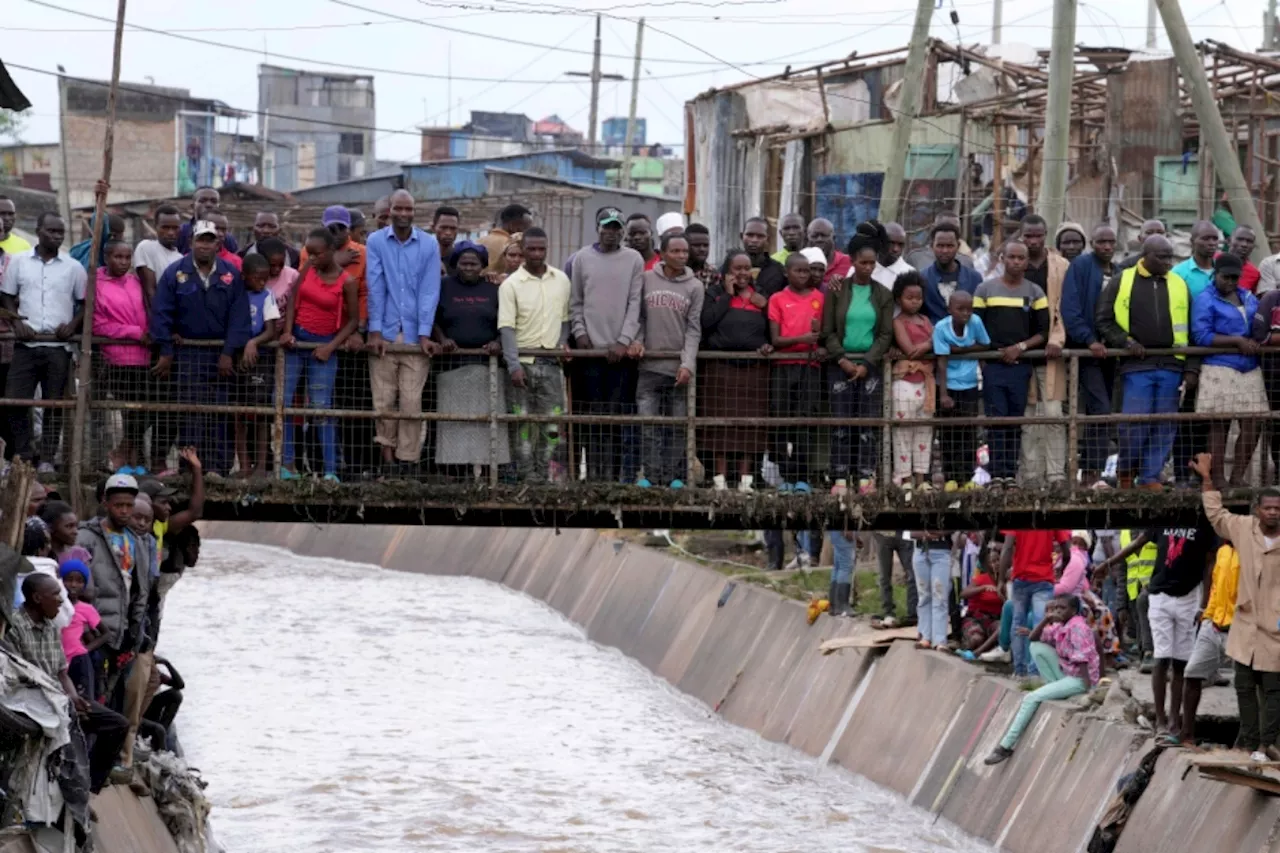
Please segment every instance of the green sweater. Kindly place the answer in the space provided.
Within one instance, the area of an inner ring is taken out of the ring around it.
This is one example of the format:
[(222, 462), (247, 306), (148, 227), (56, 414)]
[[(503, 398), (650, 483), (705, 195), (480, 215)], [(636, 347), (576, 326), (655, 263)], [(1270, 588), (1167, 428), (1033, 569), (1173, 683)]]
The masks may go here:
[[(837, 293), (828, 292), (824, 301), (822, 324), (822, 343), (832, 360), (854, 355), (844, 350), (846, 319), (852, 299), (852, 288), (861, 286), (853, 283), (851, 279), (844, 279), (842, 289)], [(877, 314), (877, 321), (872, 345), (866, 353), (859, 354), (853, 361), (870, 366), (880, 361), (891, 345), (893, 338), (894, 301), (891, 290), (877, 283), (873, 282), (866, 286), (871, 288), (870, 301)]]

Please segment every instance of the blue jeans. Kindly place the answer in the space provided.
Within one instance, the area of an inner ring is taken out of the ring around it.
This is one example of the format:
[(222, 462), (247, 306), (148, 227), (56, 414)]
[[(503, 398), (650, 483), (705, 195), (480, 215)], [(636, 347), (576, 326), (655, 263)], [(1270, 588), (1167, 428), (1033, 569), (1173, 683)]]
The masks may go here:
[(848, 584), (852, 583), (855, 552), (854, 538), (841, 531), (829, 530), (828, 535), (831, 542), (833, 554), (833, 569), (831, 579), (833, 583)]
[[(1038, 624), (1044, 617), (1046, 606), (1053, 594), (1053, 584), (1049, 582), (1035, 582), (1015, 579), (1012, 583), (1013, 625), (1017, 626)], [(1030, 675), (1032, 664), (1028, 650), (1029, 636), (1019, 634), (1015, 629), (1012, 637), (1011, 646), (1015, 676)]]
[[(1178, 426), (1172, 421), (1157, 423), (1120, 423), (1119, 428), (1119, 446), (1118, 473), (1124, 475), (1138, 474), (1136, 482), (1140, 484), (1157, 482), (1162, 469), (1172, 449)], [(1123, 377), (1123, 402), (1121, 411), (1126, 414), (1154, 414), (1177, 413), (1179, 403), (1178, 389), (1182, 379), (1180, 371), (1164, 369), (1155, 369), (1126, 373)]]
[(923, 548), (917, 545), (913, 559), (916, 588), (918, 592), (918, 625), (922, 639), (934, 645), (946, 645), (947, 635), (951, 581), (950, 570), (950, 548)]
[[(1023, 417), (1026, 413), (1029, 383), (1033, 374), (1032, 364), (1020, 362), (1011, 366), (995, 360), (983, 363), (983, 394), (985, 415), (993, 417)], [(1018, 426), (992, 426), (987, 429), (990, 461), (989, 470), (992, 478), (1012, 478), (1016, 476), (1020, 457), (1022, 428)]]
[[(300, 379), (306, 374), (306, 395), (308, 408), (331, 408), (338, 367), (336, 353), (323, 362), (314, 358), (314, 350), (290, 350), (286, 356), (284, 393), (286, 406), (291, 406)], [(320, 418), (317, 425), (322, 450), (324, 474), (336, 474), (337, 466), (336, 424), (332, 418)], [(292, 465), (295, 459), (294, 430), (286, 427), (281, 461), (286, 465)], [(317, 335), (298, 327), (295, 332), (298, 341), (323, 344), (333, 341), (335, 335)]]

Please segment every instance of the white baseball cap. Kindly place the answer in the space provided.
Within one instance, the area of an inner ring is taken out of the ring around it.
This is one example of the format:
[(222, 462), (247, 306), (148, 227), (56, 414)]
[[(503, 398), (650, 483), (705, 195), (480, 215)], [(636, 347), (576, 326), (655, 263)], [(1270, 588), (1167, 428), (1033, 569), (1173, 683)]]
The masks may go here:
[(817, 247), (808, 247), (801, 250), (800, 254), (808, 260), (812, 264), (818, 263), (826, 266), (828, 263), (826, 256), (822, 249)]
[(192, 229), (192, 239), (208, 234), (216, 237), (218, 232), (214, 222), (207, 220), (200, 220), (195, 223)]
[(108, 477), (104, 486), (103, 493), (107, 494), (114, 491), (127, 491), (136, 494), (139, 490), (137, 480), (133, 476), (126, 474), (115, 474)]
[(658, 217), (655, 226), (655, 231), (660, 237), (670, 230), (677, 228), (683, 229), (685, 226), (684, 216), (678, 212), (667, 212)]

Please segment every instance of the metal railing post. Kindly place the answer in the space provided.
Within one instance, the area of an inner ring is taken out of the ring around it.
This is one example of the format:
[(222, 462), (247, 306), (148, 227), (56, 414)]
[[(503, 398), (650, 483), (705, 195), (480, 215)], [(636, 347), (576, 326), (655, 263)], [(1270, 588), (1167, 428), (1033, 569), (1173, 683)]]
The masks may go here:
[(687, 407), (685, 444), (686, 458), (686, 483), (690, 486), (696, 486), (700, 483), (695, 479), (696, 451), (697, 447), (696, 434), (696, 421), (697, 375), (695, 370), (687, 386)]
[(499, 455), (498, 450), (499, 446), (498, 395), (498, 359), (497, 355), (491, 355), (488, 363), (489, 411), (489, 487), (497, 487), (499, 480), (498, 464)]
[(893, 361), (886, 356), (883, 363), (882, 372), (882, 415), (884, 422), (881, 432), (880, 462), (881, 472), (877, 481), (880, 488), (890, 484), (892, 479), (892, 458), (893, 454), (891, 428), (893, 413), (892, 384), (893, 380)]
[(275, 410), (272, 421), (272, 430), (271, 437), (273, 460), (277, 478), (279, 477), (283, 462), (283, 445), (286, 425), (284, 411), (288, 402), (285, 398), (285, 366), (286, 350), (276, 344), (273, 351), (275, 356), (274, 373), (274, 406)]
[(1079, 356), (1073, 355), (1069, 358), (1068, 383), (1067, 464), (1066, 469), (1068, 488), (1073, 490), (1077, 485), (1079, 466), (1079, 425), (1078, 421), (1079, 407)]

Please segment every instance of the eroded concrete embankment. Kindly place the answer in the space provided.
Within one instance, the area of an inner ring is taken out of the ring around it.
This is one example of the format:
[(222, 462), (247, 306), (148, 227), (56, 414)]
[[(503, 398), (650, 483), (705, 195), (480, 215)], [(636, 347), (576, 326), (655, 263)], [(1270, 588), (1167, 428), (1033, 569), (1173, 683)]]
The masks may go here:
[[(1072, 853), (1083, 851), (1120, 777), (1134, 769), (1150, 744), (1131, 726), (1109, 719), (1086, 718), (1063, 705), (1043, 705), (1011, 760), (993, 769), (981, 764), (1017, 710), (1022, 694), (1005, 680), (982, 676), (961, 661), (898, 643), (882, 658), (850, 648), (826, 657), (817, 650), (822, 641), (852, 633), (853, 622), (825, 617), (808, 627), (803, 604), (740, 583), (722, 608), (717, 606), (726, 579), (715, 571), (584, 531), (422, 527), (328, 527), (207, 523), (206, 536), (288, 548), (296, 553), (375, 564), (397, 570), (482, 577), (539, 598), (584, 628), (591, 640), (620, 649), (683, 691), (702, 700), (729, 721), (817, 757), (826, 758), (891, 789), (967, 831), (1013, 853)], [(1280, 801), (1245, 788), (1201, 780), (1178, 753), (1165, 752), (1118, 845), (1117, 853), (1280, 852)]]

